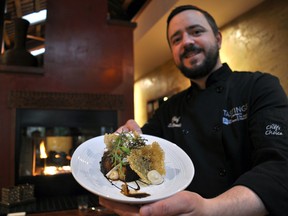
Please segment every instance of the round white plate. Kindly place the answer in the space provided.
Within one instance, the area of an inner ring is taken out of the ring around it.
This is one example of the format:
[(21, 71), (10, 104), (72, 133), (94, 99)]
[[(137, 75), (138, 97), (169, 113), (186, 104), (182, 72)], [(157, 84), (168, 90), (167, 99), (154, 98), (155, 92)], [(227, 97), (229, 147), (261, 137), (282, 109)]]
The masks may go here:
[[(140, 190), (137, 192), (150, 194), (148, 195), (150, 196), (139, 198), (124, 196), (116, 186), (120, 187), (124, 183), (121, 181), (113, 181), (113, 184), (107, 180), (100, 170), (100, 162), (105, 149), (104, 136), (99, 136), (86, 141), (77, 148), (73, 154), (71, 161), (71, 166), (72, 174), (78, 183), (83, 187), (89, 191), (100, 196), (113, 200), (126, 203), (135, 204), (141, 204), (156, 201), (170, 196), (185, 189), (191, 182), (194, 176), (194, 166), (190, 158), (183, 150), (173, 143), (158, 137), (141, 134), (141, 136), (147, 140), (146, 144), (151, 144), (155, 141), (158, 142), (165, 153), (165, 165), (166, 173), (163, 184), (157, 185), (145, 185), (140, 183)], [(129, 184), (135, 184), (133, 181), (132, 183)]]

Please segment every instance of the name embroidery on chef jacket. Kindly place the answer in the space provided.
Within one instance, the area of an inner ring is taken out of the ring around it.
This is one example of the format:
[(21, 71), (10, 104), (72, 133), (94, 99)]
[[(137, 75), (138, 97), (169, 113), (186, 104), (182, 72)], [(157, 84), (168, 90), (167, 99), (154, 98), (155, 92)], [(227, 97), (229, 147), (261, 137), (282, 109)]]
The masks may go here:
[(170, 128), (181, 127), (182, 125), (180, 121), (181, 117), (179, 116), (180, 117), (174, 116), (173, 116), (171, 120), (171, 123), (168, 124), (168, 128)]
[(232, 124), (232, 123), (240, 121), (247, 119), (248, 115), (247, 112), (248, 108), (248, 104), (244, 104), (236, 107), (234, 107), (229, 110), (224, 109), (223, 112), (223, 124), (228, 125)]
[(274, 136), (272, 135), (277, 136), (281, 136), (283, 135), (283, 131), (282, 133), (280, 125), (272, 123), (272, 124), (267, 125), (265, 129), (266, 129), (265, 134), (267, 136), (272, 136), (270, 135)]

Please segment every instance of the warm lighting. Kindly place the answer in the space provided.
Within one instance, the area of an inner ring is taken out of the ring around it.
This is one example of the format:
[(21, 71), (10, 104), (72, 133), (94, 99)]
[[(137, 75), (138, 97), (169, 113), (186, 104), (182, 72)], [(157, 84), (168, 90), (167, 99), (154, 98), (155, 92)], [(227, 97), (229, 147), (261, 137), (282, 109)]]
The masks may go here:
[(24, 16), (21, 18), (25, 19), (30, 22), (31, 25), (36, 24), (42, 22), (46, 20), (47, 12), (46, 8), (45, 10), (40, 10), (42, 11), (32, 13)]
[(57, 167), (53, 166), (46, 166), (44, 170), (44, 174), (47, 175), (55, 175), (57, 172)]
[(40, 157), (41, 159), (45, 159), (49, 156), (47, 156), (44, 142), (43, 140), (40, 144)]
[(36, 56), (44, 53), (45, 52), (45, 48), (42, 48), (35, 50), (29, 52), (34, 56)]
[(56, 153), (55, 158), (61, 158), (61, 157), (58, 153), (57, 155)]
[(143, 86), (147, 88), (151, 87), (152, 85), (153, 87), (153, 83), (151, 79), (145, 79), (143, 82)]
[(69, 166), (55, 167), (57, 166), (47, 166), (44, 168), (44, 172), (42, 172), (46, 175), (53, 175), (57, 174), (70, 173), (71, 171), (71, 167)]
[(71, 171), (71, 167), (69, 166), (62, 166), (62, 170), (67, 171)]

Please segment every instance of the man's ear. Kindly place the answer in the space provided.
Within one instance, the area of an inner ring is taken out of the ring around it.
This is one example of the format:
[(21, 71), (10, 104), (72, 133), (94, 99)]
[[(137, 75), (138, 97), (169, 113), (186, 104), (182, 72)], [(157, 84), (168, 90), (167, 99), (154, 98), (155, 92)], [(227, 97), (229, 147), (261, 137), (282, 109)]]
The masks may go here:
[(220, 50), (222, 43), (222, 35), (220, 31), (219, 30), (216, 36), (216, 40), (219, 48)]

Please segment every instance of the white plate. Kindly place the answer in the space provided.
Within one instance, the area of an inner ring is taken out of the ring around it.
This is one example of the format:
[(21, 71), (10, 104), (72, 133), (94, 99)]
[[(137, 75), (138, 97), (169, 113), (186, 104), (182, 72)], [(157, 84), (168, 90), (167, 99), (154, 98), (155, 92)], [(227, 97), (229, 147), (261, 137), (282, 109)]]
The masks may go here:
[[(143, 138), (147, 139), (147, 144), (150, 144), (155, 141), (158, 142), (165, 153), (165, 165), (166, 173), (163, 184), (157, 185), (148, 185), (141, 184), (138, 192), (150, 194), (149, 196), (140, 198), (130, 197), (123, 195), (117, 187), (109, 182), (104, 176), (100, 170), (100, 163), (105, 147), (104, 136), (99, 136), (86, 141), (77, 148), (73, 154), (71, 161), (71, 167), (73, 176), (80, 185), (89, 191), (105, 198), (131, 204), (141, 204), (156, 201), (170, 196), (185, 189), (191, 182), (194, 176), (194, 166), (191, 160), (183, 150), (171, 142), (154, 136), (140, 134)], [(112, 181), (121, 188), (123, 182), (119, 181)]]

